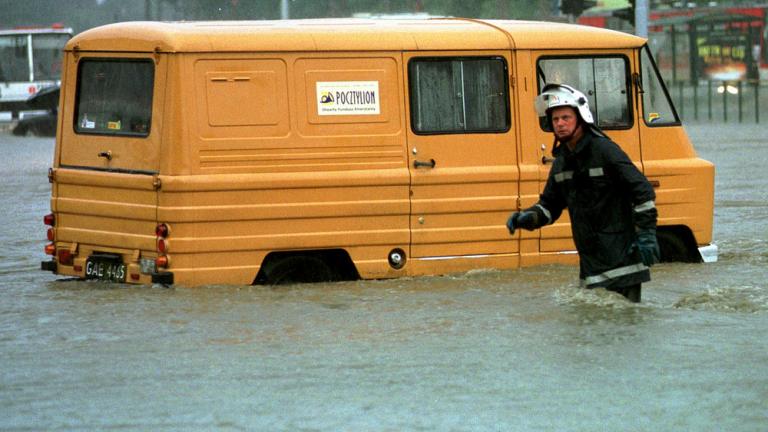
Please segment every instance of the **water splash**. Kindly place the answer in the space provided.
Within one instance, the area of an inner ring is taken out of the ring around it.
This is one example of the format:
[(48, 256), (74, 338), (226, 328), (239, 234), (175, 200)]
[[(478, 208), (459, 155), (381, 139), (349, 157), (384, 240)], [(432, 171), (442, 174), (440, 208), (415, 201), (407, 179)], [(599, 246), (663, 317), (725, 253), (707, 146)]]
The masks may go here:
[(586, 289), (573, 285), (558, 287), (554, 292), (554, 297), (557, 303), (564, 305), (593, 306), (605, 308), (623, 309), (640, 307), (640, 304), (631, 302), (620, 294), (602, 288)]
[(684, 309), (703, 310), (723, 312), (730, 312), (753, 313), (768, 311), (768, 289), (751, 286), (743, 286), (741, 287), (724, 287), (710, 288), (705, 292), (692, 294), (684, 296), (674, 303), (673, 307)]

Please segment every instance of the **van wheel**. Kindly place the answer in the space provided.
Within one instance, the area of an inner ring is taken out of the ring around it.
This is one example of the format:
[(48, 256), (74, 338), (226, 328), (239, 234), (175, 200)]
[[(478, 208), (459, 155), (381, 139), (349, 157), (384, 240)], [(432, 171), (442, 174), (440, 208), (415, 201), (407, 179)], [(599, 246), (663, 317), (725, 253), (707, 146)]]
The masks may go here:
[(316, 256), (306, 255), (293, 255), (290, 256), (278, 258), (270, 262), (263, 270), (264, 282), (274, 285), (298, 283), (305, 283), (335, 281), (340, 279), (340, 275), (327, 263), (322, 259)]
[(692, 262), (691, 255), (685, 241), (676, 234), (664, 231), (657, 231), (657, 238), (662, 262)]

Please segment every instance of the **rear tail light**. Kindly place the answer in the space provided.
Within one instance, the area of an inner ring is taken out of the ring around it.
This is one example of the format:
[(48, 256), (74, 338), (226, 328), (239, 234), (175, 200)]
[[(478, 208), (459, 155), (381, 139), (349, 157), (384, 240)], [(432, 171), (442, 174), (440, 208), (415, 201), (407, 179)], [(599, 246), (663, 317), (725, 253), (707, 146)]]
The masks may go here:
[(156, 226), (155, 233), (157, 237), (163, 238), (167, 238), (170, 232), (170, 229), (167, 224), (161, 223)]
[(155, 258), (155, 264), (157, 268), (167, 268), (169, 263), (169, 260), (167, 256), (159, 256)]
[(155, 227), (155, 232), (157, 239), (156, 246), (158, 254), (155, 260), (155, 264), (156, 268), (167, 268), (169, 264), (169, 259), (165, 254), (168, 252), (169, 246), (167, 239), (170, 233), (170, 227), (164, 223), (160, 223)]
[(48, 241), (54, 241), (55, 236), (54, 233), (54, 227), (53, 229), (52, 227), (47, 230), (47, 237)]
[(44, 216), (44, 224), (50, 226), (54, 226), (55, 224), (55, 215), (52, 213)]
[(168, 249), (168, 245), (167, 240), (163, 239), (164, 238), (159, 238), (157, 241), (157, 248), (158, 252), (164, 254), (166, 253)]
[(73, 258), (74, 258), (70, 250), (67, 249), (57, 250), (57, 255), (59, 263), (65, 265), (72, 265), (74, 260)]
[(56, 253), (56, 249), (55, 244), (51, 243), (45, 246), (45, 254), (48, 255), (54, 256)]

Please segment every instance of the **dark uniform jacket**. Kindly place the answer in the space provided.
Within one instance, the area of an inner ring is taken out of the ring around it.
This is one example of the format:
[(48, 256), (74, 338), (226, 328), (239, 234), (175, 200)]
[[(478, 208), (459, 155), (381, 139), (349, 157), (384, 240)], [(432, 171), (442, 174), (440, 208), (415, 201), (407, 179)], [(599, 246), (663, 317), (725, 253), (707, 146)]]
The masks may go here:
[(582, 285), (588, 287), (619, 288), (650, 281), (650, 270), (643, 264), (638, 250), (634, 245), (637, 229), (651, 229), (655, 232), (657, 216), (655, 205), (655, 192), (646, 178), (636, 167), (618, 145), (605, 137), (596, 135), (586, 127), (584, 135), (572, 152), (566, 145), (561, 145), (553, 151), (555, 158), (546, 185), (538, 203), (530, 209), (538, 213), (538, 226), (550, 224), (557, 220), (565, 208), (569, 210), (574, 241), (580, 257), (580, 276)]

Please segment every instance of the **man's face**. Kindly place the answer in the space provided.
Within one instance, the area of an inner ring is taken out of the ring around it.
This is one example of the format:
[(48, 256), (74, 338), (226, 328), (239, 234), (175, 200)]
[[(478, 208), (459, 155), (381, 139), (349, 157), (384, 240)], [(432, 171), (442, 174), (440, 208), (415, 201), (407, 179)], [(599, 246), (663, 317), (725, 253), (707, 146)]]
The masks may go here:
[(558, 140), (564, 142), (570, 140), (579, 126), (578, 116), (574, 108), (567, 106), (559, 107), (553, 109), (551, 113), (553, 131)]

